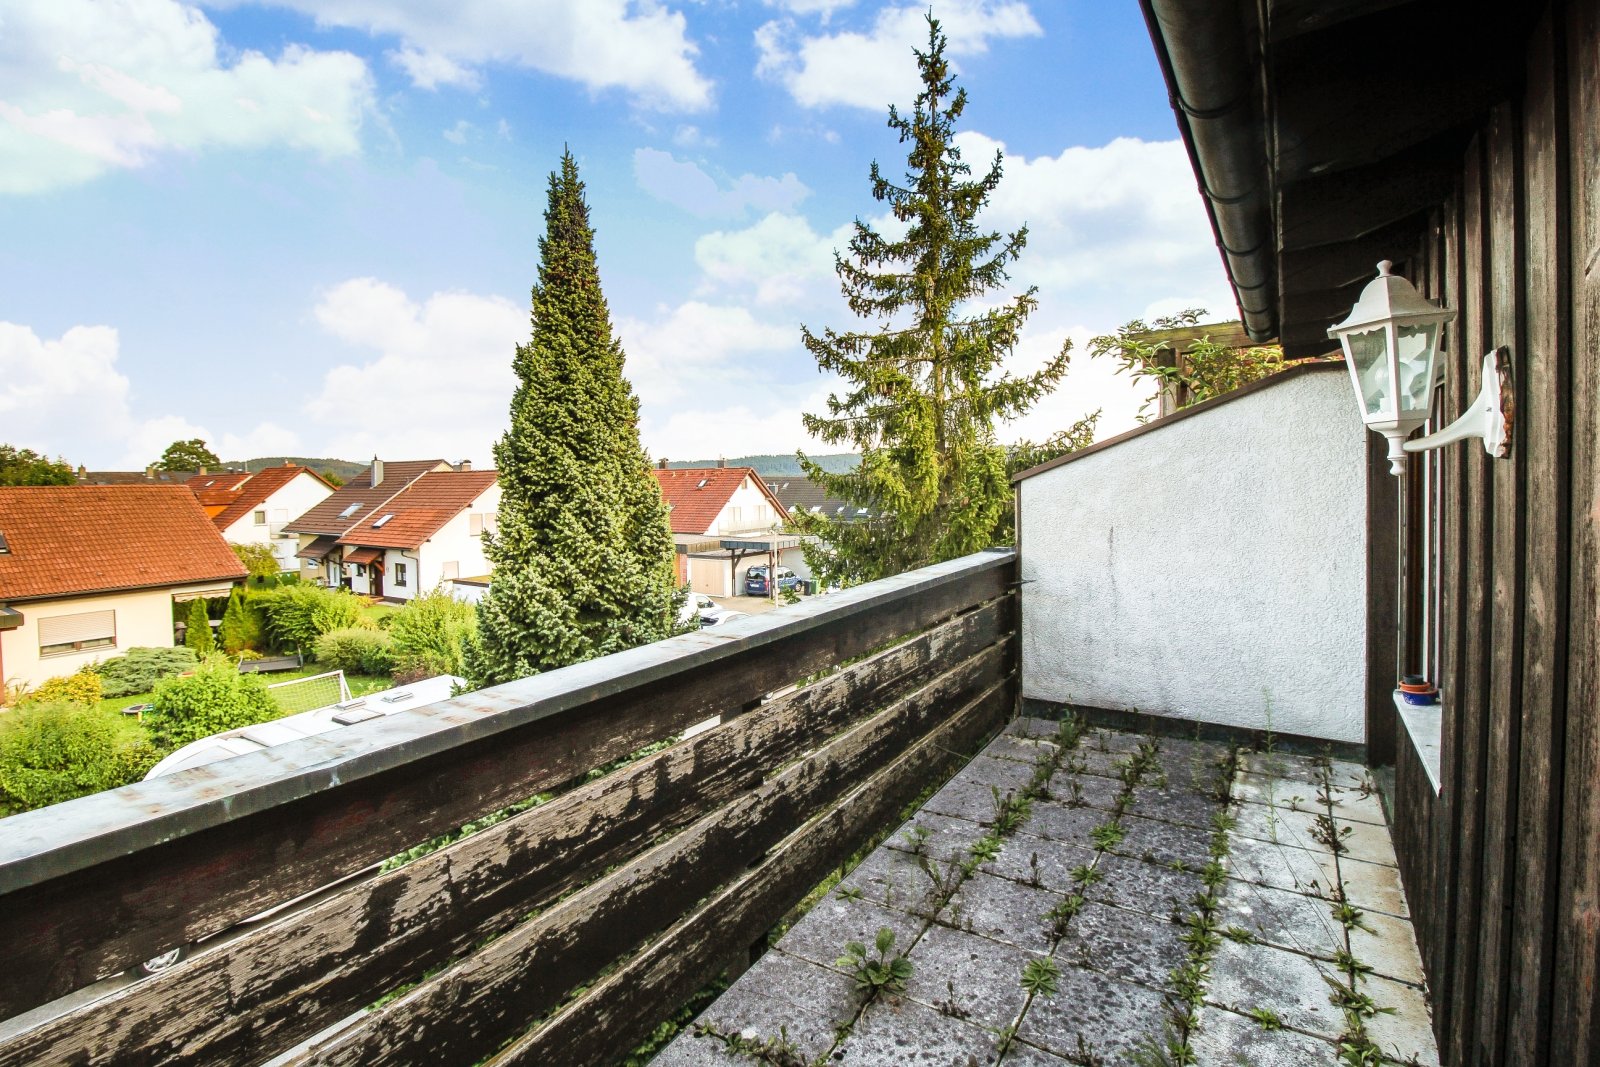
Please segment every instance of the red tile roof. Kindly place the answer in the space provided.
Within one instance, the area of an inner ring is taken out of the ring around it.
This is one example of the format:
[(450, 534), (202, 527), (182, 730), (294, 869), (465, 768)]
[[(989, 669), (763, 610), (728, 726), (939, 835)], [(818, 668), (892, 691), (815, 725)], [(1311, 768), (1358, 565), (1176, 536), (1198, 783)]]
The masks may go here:
[[(383, 481), (375, 489), (370, 482), (371, 471), (370, 467), (343, 485), (317, 505), (284, 526), (287, 532), (339, 536), (372, 515), (377, 507), (390, 499), (421, 475), (432, 470), (448, 470), (450, 465), (441, 459), (415, 461), (385, 461)], [(357, 503), (359, 508), (346, 517), (342, 513)]]
[[(290, 483), (300, 474), (307, 474), (327, 487), (331, 493), (334, 489), (322, 476), (308, 467), (287, 464), (267, 468), (247, 478), (223, 511), (213, 515), (213, 522), (219, 530), (225, 530), (247, 514), (258, 508), (267, 501), (274, 492)], [(207, 504), (206, 498), (202, 495), (201, 504)]]
[(182, 485), (81, 486), (0, 488), (0, 533), (8, 550), (0, 555), (0, 601), (16, 601), (246, 578), (247, 572), (210, 521), (192, 491)]
[(758, 474), (750, 467), (720, 467), (716, 468), (657, 468), (653, 469), (668, 507), (671, 529), (674, 534), (708, 534), (713, 532), (718, 515), (729, 502), (746, 477), (751, 478), (772, 503), (780, 516), (787, 518), (787, 512)]
[(420, 546), (497, 482), (497, 472), (493, 470), (456, 471), (448, 470), (424, 473), (393, 498), (365, 513), (365, 518), (340, 537), (339, 544), (383, 548), (415, 548)]

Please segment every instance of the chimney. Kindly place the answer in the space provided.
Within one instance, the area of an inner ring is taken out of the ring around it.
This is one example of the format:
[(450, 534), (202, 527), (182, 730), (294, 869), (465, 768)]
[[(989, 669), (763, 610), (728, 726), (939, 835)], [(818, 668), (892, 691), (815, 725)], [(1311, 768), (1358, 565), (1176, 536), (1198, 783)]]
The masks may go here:
[(145, 477), (149, 480), (155, 480), (154, 465), (148, 465), (145, 469)]
[(459, 463), (457, 469), (461, 472), (470, 472), (472, 469), (472, 463), (470, 459), (463, 458)]
[(208, 473), (206, 465), (200, 464), (198, 470), (197, 474), (201, 475), (205, 475)]
[(87, 481), (87, 473), (85, 465), (80, 464), (77, 470), (76, 476), (78, 481)]
[(374, 454), (371, 466), (371, 487), (377, 487), (382, 483), (384, 476), (384, 469), (383, 462)]
[(657, 468), (663, 470), (668, 469), (668, 459), (664, 457), (658, 460), (657, 464)]
[(727, 460), (723, 457), (719, 457), (716, 466), (720, 469), (725, 469), (727, 466)]

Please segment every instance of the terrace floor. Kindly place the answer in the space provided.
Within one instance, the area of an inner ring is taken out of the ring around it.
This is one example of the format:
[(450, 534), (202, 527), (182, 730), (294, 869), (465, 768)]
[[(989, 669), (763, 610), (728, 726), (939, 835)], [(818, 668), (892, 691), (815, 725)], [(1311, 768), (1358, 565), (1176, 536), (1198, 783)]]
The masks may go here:
[[(803, 917), (653, 1062), (658, 1067), (691, 1067), (758, 1062), (787, 1067), (809, 1064), (1222, 1065), (1437, 1064), (1417, 950), (1381, 805), (1364, 768), (1334, 760), (1237, 751), (1225, 745), (1072, 727), (1034, 718), (1015, 721)], [(882, 976), (900, 956), (899, 980), (873, 987), (869, 964)]]

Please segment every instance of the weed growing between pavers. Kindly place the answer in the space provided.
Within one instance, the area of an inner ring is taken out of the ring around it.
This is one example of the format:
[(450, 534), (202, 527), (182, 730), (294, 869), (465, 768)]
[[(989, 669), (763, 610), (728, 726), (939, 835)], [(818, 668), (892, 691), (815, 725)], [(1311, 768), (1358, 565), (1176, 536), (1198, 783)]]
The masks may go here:
[[(1226, 875), (1224, 863), (1228, 850), (1228, 835), (1236, 822), (1229, 806), (1224, 806), (1213, 817), (1208, 860), (1201, 872), (1203, 889), (1191, 901), (1192, 911), (1173, 916), (1185, 929), (1181, 936), (1187, 951), (1185, 962), (1170, 974), (1168, 988), (1173, 998), (1170, 1017), (1164, 1021), (1160, 1035), (1147, 1038), (1134, 1054), (1135, 1063), (1142, 1067), (1181, 1067), (1195, 1062), (1190, 1042), (1209, 977), (1211, 959), (1224, 936), (1237, 936), (1232, 929), (1224, 930), (1218, 926), (1219, 899)], [(1226, 798), (1236, 763), (1236, 753), (1231, 752), (1219, 767), (1218, 794)], [(1248, 937), (1248, 931), (1238, 931)]]

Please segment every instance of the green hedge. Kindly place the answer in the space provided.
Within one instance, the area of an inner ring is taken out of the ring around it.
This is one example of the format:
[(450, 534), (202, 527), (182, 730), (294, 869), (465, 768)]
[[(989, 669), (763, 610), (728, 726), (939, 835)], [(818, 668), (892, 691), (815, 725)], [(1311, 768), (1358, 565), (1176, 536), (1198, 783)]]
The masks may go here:
[(30, 704), (0, 715), (0, 814), (8, 815), (72, 799), (140, 780), (161, 756), (150, 743), (131, 737), (112, 713), (71, 702)]
[(204, 737), (280, 717), (282, 713), (267, 691), (267, 682), (257, 674), (240, 675), (233, 665), (218, 655), (208, 659), (191, 675), (165, 679), (157, 684), (152, 700), (152, 708), (143, 719), (155, 743), (163, 748), (172, 749)]
[(335, 630), (362, 626), (361, 599), (347, 590), (322, 588), (302, 583), (282, 587), (262, 593), (251, 599), (261, 612), (267, 635), (277, 649), (286, 652), (311, 652), (318, 638)]
[(393, 670), (395, 661), (393, 641), (385, 631), (355, 627), (334, 630), (319, 637), (315, 644), (315, 657), (319, 664), (330, 670), (343, 670), (348, 674), (387, 675)]
[(100, 663), (97, 668), (104, 698), (116, 698), (150, 692), (160, 679), (194, 669), (200, 661), (193, 651), (186, 647), (163, 648), (157, 647), (134, 647), (125, 654)]

